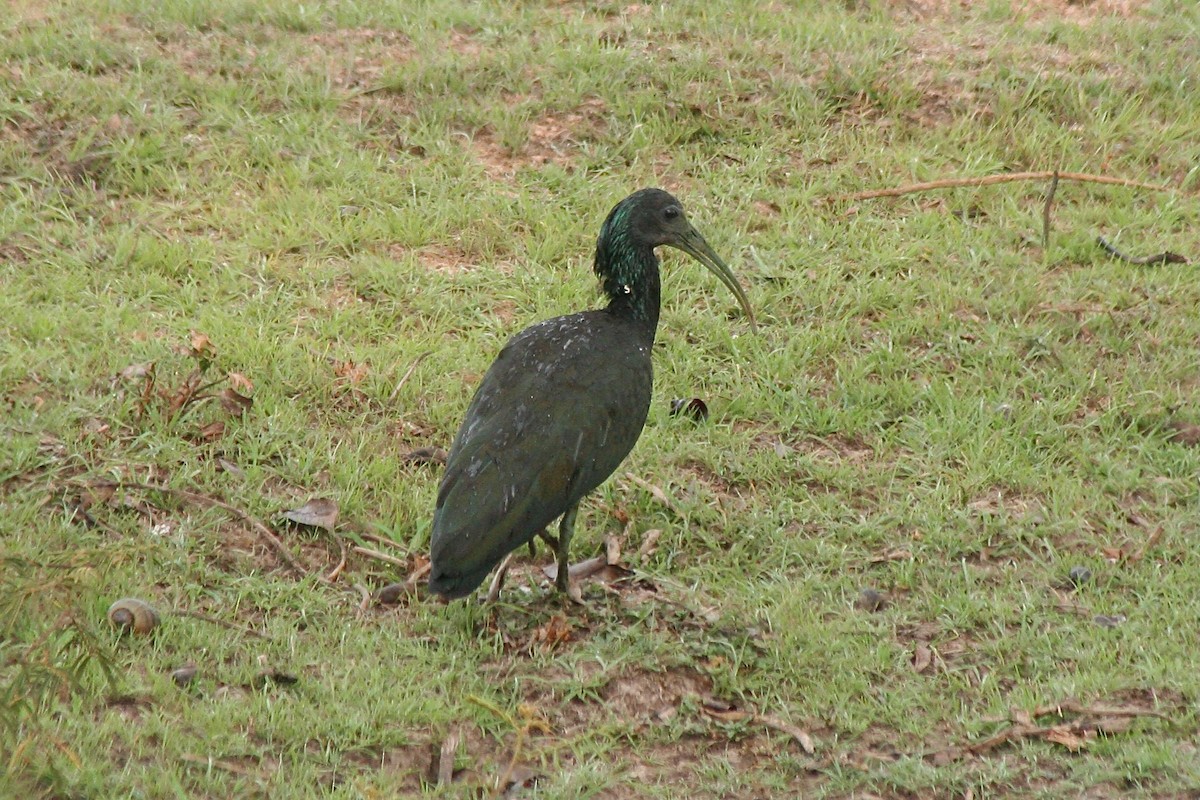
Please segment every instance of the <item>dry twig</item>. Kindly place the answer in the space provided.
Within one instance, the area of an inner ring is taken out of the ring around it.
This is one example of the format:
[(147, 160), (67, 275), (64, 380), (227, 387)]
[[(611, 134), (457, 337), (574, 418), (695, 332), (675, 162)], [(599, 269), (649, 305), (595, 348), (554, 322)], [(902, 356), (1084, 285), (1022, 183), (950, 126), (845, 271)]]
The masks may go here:
[(983, 186), (1014, 182), (1051, 179), (1057, 173), (1059, 179), (1065, 180), (1123, 186), (1146, 189), (1154, 191), (1171, 191), (1169, 187), (1114, 177), (1081, 173), (1049, 171), (1035, 171), (1001, 174), (970, 178), (943, 179), (927, 182), (900, 186), (887, 189), (871, 190), (833, 197), (832, 201), (854, 201), (886, 197), (892, 197), (945, 188)]
[(1188, 258), (1173, 252), (1169, 251), (1143, 257), (1134, 257), (1124, 254), (1102, 236), (1097, 236), (1097, 244), (1113, 257), (1134, 265), (1152, 265), (1172, 263), (1189, 264)]

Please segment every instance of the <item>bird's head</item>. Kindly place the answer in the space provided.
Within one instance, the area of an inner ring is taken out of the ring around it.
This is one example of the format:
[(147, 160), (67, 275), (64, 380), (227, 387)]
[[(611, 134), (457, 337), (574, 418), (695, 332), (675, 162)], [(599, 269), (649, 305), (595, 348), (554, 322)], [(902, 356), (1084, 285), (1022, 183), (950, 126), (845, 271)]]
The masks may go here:
[(728, 266), (715, 252), (700, 233), (689, 222), (680, 201), (662, 189), (648, 188), (637, 191), (619, 203), (610, 213), (603, 226), (600, 241), (619, 239), (636, 251), (649, 250), (664, 245), (681, 250), (694, 258), (711, 271), (733, 292), (749, 319), (752, 330), (756, 330), (754, 316), (748, 299)]

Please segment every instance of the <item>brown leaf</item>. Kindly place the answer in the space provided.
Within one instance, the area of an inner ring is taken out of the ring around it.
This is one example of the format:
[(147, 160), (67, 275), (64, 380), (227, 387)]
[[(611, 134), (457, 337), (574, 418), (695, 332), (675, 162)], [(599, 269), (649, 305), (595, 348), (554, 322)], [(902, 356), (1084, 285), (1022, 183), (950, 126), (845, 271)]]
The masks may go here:
[(1071, 725), (1058, 725), (1050, 728), (1045, 734), (1044, 738), (1048, 741), (1062, 745), (1070, 751), (1075, 752), (1082, 749), (1086, 746), (1086, 740), (1081, 737), (1073, 730)]
[(236, 372), (229, 372), (228, 377), (233, 388), (246, 393), (253, 392), (254, 388), (253, 384), (244, 374)]
[(406, 464), (420, 465), (433, 464), (445, 464), (448, 459), (448, 454), (444, 449), (436, 447), (427, 447), (412, 450), (401, 456), (401, 463)]
[(128, 380), (133, 381), (145, 378), (153, 373), (155, 362), (150, 362), (138, 363), (132, 364), (122, 369), (117, 373), (117, 377), (123, 380)]
[(235, 389), (231, 387), (226, 387), (219, 396), (219, 400), (222, 407), (229, 414), (235, 416), (240, 416), (249, 411), (253, 404), (253, 399), (241, 394)]
[(220, 421), (215, 421), (201, 427), (197, 433), (197, 438), (203, 441), (210, 442), (221, 438), (225, 433), (225, 424)]
[(915, 648), (912, 658), (912, 665), (915, 672), (919, 674), (923, 673), (931, 667), (932, 663), (932, 652), (929, 646), (923, 643), (918, 643)]
[(606, 551), (605, 556), (606, 560), (609, 565), (615, 565), (619, 564), (621, 556), (621, 542), (619, 538), (615, 536), (610, 535), (605, 537), (605, 541)]
[(653, 529), (646, 531), (643, 535), (642, 542), (638, 551), (638, 555), (643, 558), (647, 558), (653, 554), (657, 548), (657, 542), (663, 532), (658, 529)]
[(331, 498), (313, 498), (301, 507), (284, 512), (283, 516), (287, 519), (298, 524), (333, 531), (336, 524), (339, 512), (338, 504)]
[(211, 361), (216, 355), (216, 349), (208, 336), (198, 331), (191, 330), (189, 340), (189, 355), (192, 357), (202, 361)]
[(570, 621), (563, 614), (556, 614), (543, 625), (536, 629), (530, 643), (530, 649), (536, 645), (540, 645), (543, 650), (550, 650), (571, 640), (572, 627)]
[(341, 382), (346, 383), (352, 386), (356, 386), (364, 381), (368, 376), (370, 372), (369, 368), (365, 363), (348, 360), (344, 361), (336, 360), (333, 363), (333, 368), (336, 378)]
[(805, 753), (812, 756), (815, 752), (815, 744), (810, 734), (803, 729), (769, 715), (759, 714), (756, 718), (761, 724), (791, 736), (795, 739)]

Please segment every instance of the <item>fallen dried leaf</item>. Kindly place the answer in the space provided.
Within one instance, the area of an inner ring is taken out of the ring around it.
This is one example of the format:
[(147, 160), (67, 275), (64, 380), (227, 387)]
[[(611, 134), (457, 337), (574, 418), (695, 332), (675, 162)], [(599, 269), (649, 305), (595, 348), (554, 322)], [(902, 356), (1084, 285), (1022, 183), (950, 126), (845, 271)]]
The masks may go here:
[(778, 719), (772, 716), (759, 714), (756, 719), (762, 724), (788, 735), (794, 738), (806, 754), (811, 755), (815, 753), (815, 744), (810, 734), (803, 729)]
[(1044, 736), (1045, 740), (1061, 745), (1070, 751), (1075, 752), (1083, 749), (1086, 745), (1086, 741), (1073, 730), (1074, 725), (1058, 725), (1052, 727), (1045, 731)]
[(912, 665), (915, 672), (921, 674), (930, 668), (932, 664), (932, 652), (930, 647), (923, 643), (918, 643), (915, 648), (912, 658)]
[(552, 650), (558, 646), (571, 640), (572, 627), (570, 621), (563, 614), (556, 614), (544, 624), (535, 630), (530, 642), (529, 649), (532, 650), (535, 645), (540, 645), (544, 651)]
[(301, 507), (284, 512), (283, 516), (287, 519), (298, 524), (333, 531), (337, 521), (339, 510), (337, 502), (329, 498), (315, 498), (310, 500)]
[(210, 442), (221, 438), (225, 432), (225, 424), (220, 421), (215, 421), (201, 427), (197, 432), (197, 436), (200, 440)]
[(642, 541), (637, 554), (644, 559), (652, 555), (657, 550), (657, 543), (662, 533), (660, 529), (652, 529), (647, 531), (643, 534)]
[(253, 405), (253, 399), (241, 394), (233, 388), (227, 386), (218, 397), (222, 408), (228, 413), (235, 416), (241, 416), (251, 409)]
[(615, 536), (609, 535), (605, 537), (605, 557), (608, 565), (615, 565), (619, 564), (621, 555), (621, 542), (619, 538)]
[(216, 355), (216, 349), (208, 336), (198, 331), (191, 330), (189, 340), (190, 356), (202, 362), (211, 361)]
[(132, 364), (122, 369), (117, 373), (117, 377), (124, 380), (139, 380), (147, 377), (153, 374), (155, 362), (149, 362)]
[(370, 372), (370, 368), (364, 363), (350, 360), (342, 361), (336, 359), (333, 363), (334, 374), (339, 381), (350, 384), (352, 386), (356, 386), (363, 382), (368, 376)]
[(228, 375), (232, 388), (248, 393), (254, 391), (254, 385), (244, 374), (236, 372), (230, 372)]
[(420, 465), (431, 464), (445, 464), (448, 459), (448, 453), (444, 449), (437, 447), (426, 447), (412, 450), (401, 456), (401, 463), (406, 464)]

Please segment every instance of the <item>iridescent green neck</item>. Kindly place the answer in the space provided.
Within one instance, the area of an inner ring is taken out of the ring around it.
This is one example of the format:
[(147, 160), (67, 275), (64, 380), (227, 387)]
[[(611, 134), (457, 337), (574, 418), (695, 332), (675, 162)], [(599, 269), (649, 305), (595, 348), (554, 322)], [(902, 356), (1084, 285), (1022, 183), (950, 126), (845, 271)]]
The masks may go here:
[(630, 217), (632, 204), (625, 202), (616, 207), (605, 221), (598, 239), (593, 270), (601, 278), (603, 289), (609, 300), (607, 310), (615, 315), (636, 320), (647, 325), (653, 338), (660, 312), (661, 288), (658, 259), (651, 244), (639, 241), (633, 232)]

